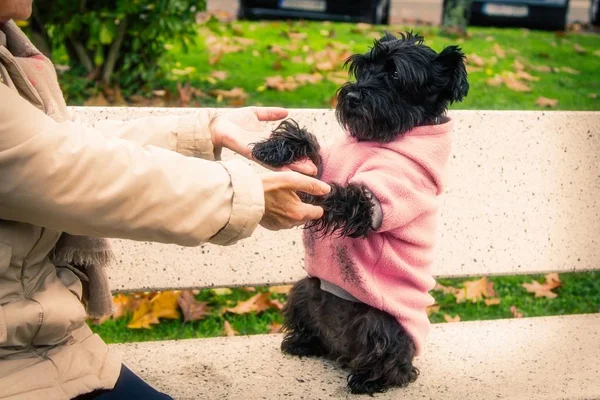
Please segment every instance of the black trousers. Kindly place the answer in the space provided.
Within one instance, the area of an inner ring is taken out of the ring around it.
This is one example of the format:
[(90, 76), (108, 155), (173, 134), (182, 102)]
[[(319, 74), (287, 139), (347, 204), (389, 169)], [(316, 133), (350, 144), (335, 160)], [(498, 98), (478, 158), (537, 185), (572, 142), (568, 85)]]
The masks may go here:
[(171, 397), (154, 389), (131, 371), (126, 366), (122, 365), (120, 375), (114, 388), (110, 390), (100, 390), (78, 396), (72, 400), (128, 400), (133, 399), (156, 400), (173, 400)]

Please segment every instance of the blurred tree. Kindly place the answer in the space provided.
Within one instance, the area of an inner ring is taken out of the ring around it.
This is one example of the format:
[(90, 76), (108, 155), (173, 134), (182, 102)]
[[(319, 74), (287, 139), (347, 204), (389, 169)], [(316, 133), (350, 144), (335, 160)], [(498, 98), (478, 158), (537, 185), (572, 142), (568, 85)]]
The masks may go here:
[(472, 0), (444, 0), (443, 7), (442, 32), (447, 34), (464, 36), (466, 33), (468, 24), (470, 19), (472, 3)]
[(161, 77), (160, 61), (165, 54), (169, 44), (180, 43), (185, 51), (197, 34), (195, 20), (197, 12), (205, 9), (205, 0), (109, 0), (105, 1), (73, 0), (35, 0), (33, 14), (28, 27), (28, 33), (38, 48), (51, 58), (56, 49), (65, 49), (68, 55), (71, 72), (107, 86), (118, 85), (122, 88), (125, 95), (150, 90), (153, 82)]

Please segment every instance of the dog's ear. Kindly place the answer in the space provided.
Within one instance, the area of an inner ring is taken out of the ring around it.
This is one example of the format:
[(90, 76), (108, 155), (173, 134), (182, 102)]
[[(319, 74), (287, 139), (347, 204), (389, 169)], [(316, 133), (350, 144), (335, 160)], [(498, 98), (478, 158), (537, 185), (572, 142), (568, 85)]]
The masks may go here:
[(465, 64), (465, 56), (460, 47), (453, 45), (445, 47), (443, 50), (437, 57), (435, 61), (440, 69), (440, 73), (449, 79), (449, 89), (452, 97), (450, 102), (461, 101), (467, 96), (469, 90), (469, 86)]
[(378, 41), (381, 43), (388, 42), (396, 40), (398, 40), (396, 36), (387, 31), (385, 31), (385, 35)]

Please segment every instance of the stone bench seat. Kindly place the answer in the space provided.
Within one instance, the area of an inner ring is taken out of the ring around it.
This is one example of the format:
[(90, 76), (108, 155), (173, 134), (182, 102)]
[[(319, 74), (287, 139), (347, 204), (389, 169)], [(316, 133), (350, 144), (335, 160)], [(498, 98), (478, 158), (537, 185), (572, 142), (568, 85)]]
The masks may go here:
[[(455, 139), (449, 174), (449, 189), (442, 199), (442, 223), (435, 269), (435, 277), (473, 277), (488, 275), (559, 273), (600, 270), (600, 157), (599, 112), (475, 111), (454, 111), (450, 113), (455, 121)], [(382, 399), (600, 399), (600, 314), (592, 314), (434, 324), (424, 354), (414, 362), (422, 370), (419, 379), (410, 386), (375, 395)], [(346, 374), (321, 359), (300, 359), (280, 353), (281, 335), (258, 335), (121, 344), (111, 345), (124, 354), (125, 363), (154, 386), (180, 399), (352, 399), (346, 388)], [(287, 284), (305, 277), (300, 229), (273, 233), (260, 229), (250, 238), (226, 248), (209, 245), (194, 248), (120, 240), (113, 241), (119, 261), (109, 272), (112, 288), (117, 292)], [(87, 123), (109, 118), (121, 120), (171, 113), (191, 113), (194, 109), (152, 108), (72, 108)], [(331, 110), (291, 110), (291, 115), (325, 142), (342, 133)], [(228, 152), (222, 153), (225, 160), (234, 157)]]

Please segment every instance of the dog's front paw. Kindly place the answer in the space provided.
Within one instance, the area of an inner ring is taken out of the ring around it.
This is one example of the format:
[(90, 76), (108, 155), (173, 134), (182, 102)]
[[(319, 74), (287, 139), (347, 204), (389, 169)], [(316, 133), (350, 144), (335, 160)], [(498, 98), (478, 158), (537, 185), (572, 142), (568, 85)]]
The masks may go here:
[(281, 345), (281, 350), (285, 353), (301, 357), (317, 356), (322, 356), (324, 353), (320, 342), (318, 338), (293, 332), (285, 335)]
[(266, 165), (277, 168), (289, 165), (304, 159), (309, 159), (318, 167), (320, 167), (321, 161), (319, 153), (320, 147), (316, 137), (306, 130), (300, 127), (297, 122), (292, 119), (285, 120), (274, 130), (269, 138), (261, 142), (255, 143), (252, 151), (252, 155), (254, 159)]
[(380, 379), (376, 380), (369, 380), (369, 376), (357, 375), (350, 375), (348, 378), (348, 386), (352, 394), (367, 394), (371, 396), (375, 393), (381, 393), (386, 391), (387, 389)]

